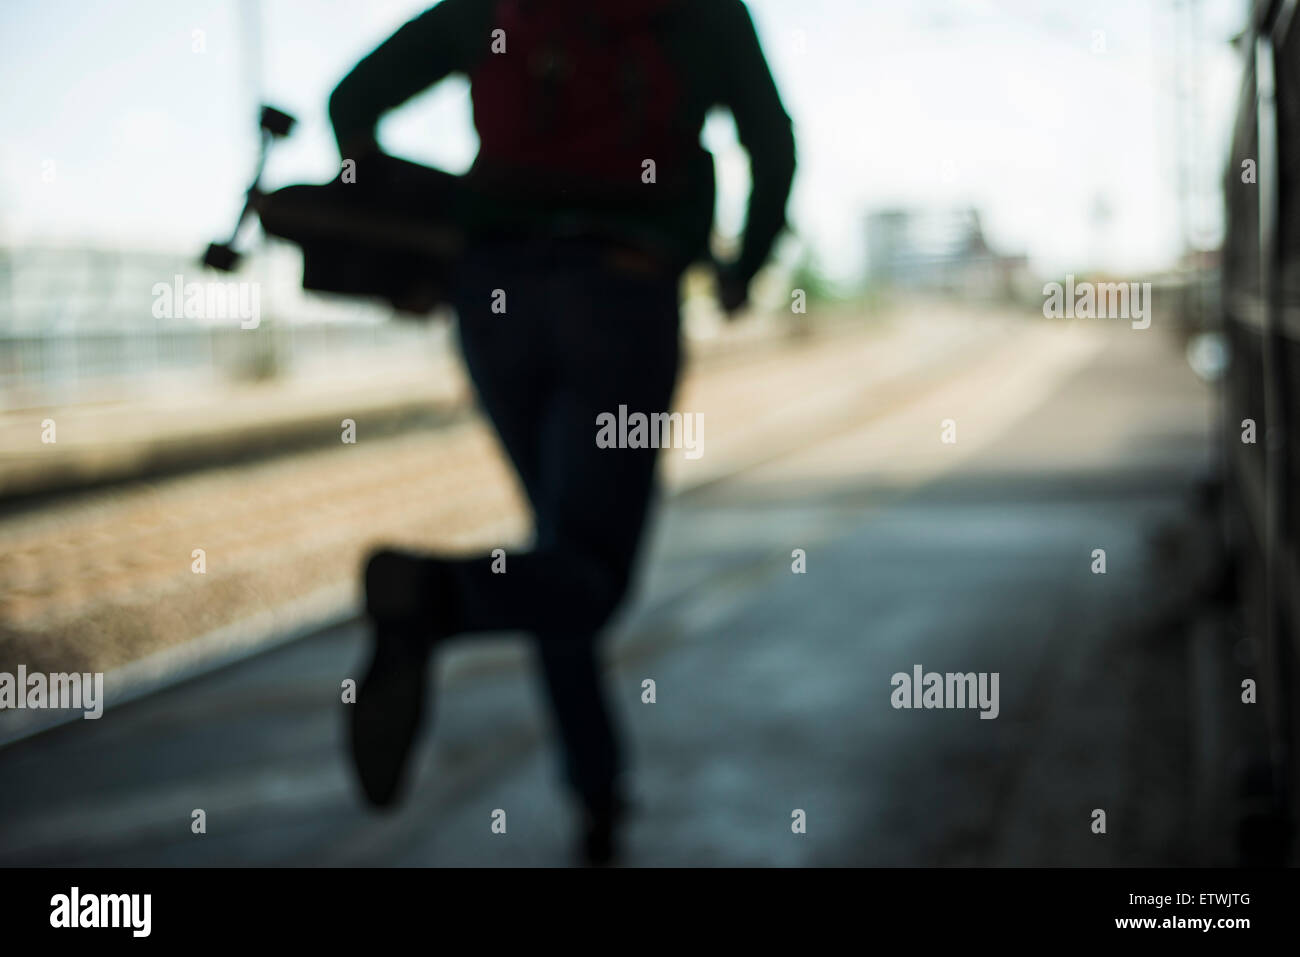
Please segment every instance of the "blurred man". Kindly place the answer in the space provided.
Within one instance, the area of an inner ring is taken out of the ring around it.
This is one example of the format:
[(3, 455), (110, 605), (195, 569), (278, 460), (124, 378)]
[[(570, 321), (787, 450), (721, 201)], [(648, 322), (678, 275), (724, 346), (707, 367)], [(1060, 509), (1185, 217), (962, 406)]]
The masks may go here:
[(352, 713), (352, 748), (363, 789), (377, 806), (395, 800), (426, 703), (426, 665), (432, 648), (453, 634), (520, 629), (534, 634), (542, 672), (563, 745), (567, 778), (584, 810), (583, 852), (590, 863), (608, 861), (621, 809), (620, 750), (601, 685), (595, 641), (628, 589), (653, 490), (655, 448), (600, 448), (596, 441), (598, 415), (626, 408), (648, 414), (668, 410), (679, 367), (678, 283), (687, 264), (706, 257), (714, 203), (713, 159), (698, 143), (705, 112), (718, 104), (730, 110), (751, 161), (753, 187), (739, 256), (717, 268), (719, 298), (729, 314), (745, 306), (749, 286), (781, 229), (795, 162), (791, 124), (773, 83), (746, 8), (739, 0), (446, 0), (404, 26), (357, 66), (331, 96), (330, 113), (342, 154), (363, 178), (379, 116), (455, 71), (469, 76), (480, 152), (464, 181), (467, 245), (452, 291), (462, 349), (478, 395), (521, 479), (535, 515), (533, 549), (495, 561), (380, 550), (365, 570), (366, 608), (376, 631), (373, 658)]

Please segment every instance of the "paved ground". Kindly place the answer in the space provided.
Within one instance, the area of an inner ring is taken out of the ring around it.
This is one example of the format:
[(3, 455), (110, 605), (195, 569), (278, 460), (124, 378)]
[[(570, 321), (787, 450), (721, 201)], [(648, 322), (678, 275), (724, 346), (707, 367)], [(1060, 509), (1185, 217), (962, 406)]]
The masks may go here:
[[(436, 548), (477, 549), (514, 545), (526, 535), (527, 514), (490, 430), (464, 411), (457, 420), (386, 435), (374, 421), (389, 391), (381, 381), (366, 391), (340, 389), (310, 421), (326, 421), (328, 446), (134, 483), (43, 503), (0, 518), (0, 669), (107, 671), (178, 646), (256, 644), (296, 622), (338, 619), (354, 606), (356, 574), (366, 552), (381, 540)], [(952, 361), (999, 343), (1007, 333), (999, 322), (974, 323), (935, 318), (881, 327), (863, 325), (793, 344), (778, 340), (696, 365), (685, 377), (677, 407), (702, 413), (710, 425), (705, 456), (696, 460), (674, 459), (665, 463), (672, 487), (698, 484), (806, 440), (805, 431), (840, 427), (901, 392), (909, 395)], [(85, 438), (101, 451), (129, 445), (152, 425), (177, 430), (200, 413), (164, 402), (162, 410), (137, 422), (132, 414), (117, 415), (105, 429), (84, 427)], [(231, 402), (207, 428), (221, 434), (250, 427), (258, 396)], [(297, 420), (311, 396), (263, 396), (259, 400), (278, 410), (267, 424)], [(437, 385), (415, 391), (417, 400), (449, 387), (435, 365), (425, 372)], [(355, 423), (355, 443), (342, 443), (338, 424), (345, 415)], [(76, 449), (76, 432), (65, 421), (62, 433)], [(0, 715), (1, 742), (13, 715)], [(202, 550), (203, 574), (195, 574), (196, 550)], [(410, 369), (396, 383), (409, 384)]]
[[(1203, 859), (1194, 836), (1194, 721), (1187, 632), (1168, 611), (1180, 602), (1181, 558), (1161, 545), (1183, 521), (1189, 493), (1206, 468), (1207, 395), (1157, 335), (1078, 324), (1073, 330), (1032, 328), (970, 358), (930, 387), (869, 408), (845, 402), (842, 416), (819, 415), (802, 442), (680, 489), (663, 507), (641, 597), (627, 612), (611, 647), (617, 708), (633, 745), (638, 813), (629, 835), (628, 864), (672, 864), (1185, 864)], [(521, 644), (508, 637), (455, 648), (438, 661), (437, 725), (423, 743), (414, 794), (399, 813), (377, 818), (360, 808), (341, 757), (340, 681), (354, 672), (362, 634), (348, 626), (281, 648), (225, 671), (0, 750), (0, 863), (63, 864), (546, 865), (565, 862), (570, 821), (557, 786), (547, 721)], [(973, 710), (894, 710), (889, 677), (918, 663), (927, 670), (999, 672), (1000, 717), (981, 721)], [(191, 809), (207, 811), (208, 834), (190, 834)], [(957, 444), (940, 443), (940, 422), (956, 419)], [(642, 679), (657, 681), (657, 704), (640, 703)], [(1094, 548), (1107, 550), (1107, 574), (1090, 573)], [(1090, 832), (1093, 809), (1107, 811), (1107, 834)], [(490, 832), (493, 809), (507, 811), (507, 834)], [(806, 550), (807, 574), (791, 573), (791, 551)], [(807, 834), (791, 833), (793, 810), (807, 812)]]

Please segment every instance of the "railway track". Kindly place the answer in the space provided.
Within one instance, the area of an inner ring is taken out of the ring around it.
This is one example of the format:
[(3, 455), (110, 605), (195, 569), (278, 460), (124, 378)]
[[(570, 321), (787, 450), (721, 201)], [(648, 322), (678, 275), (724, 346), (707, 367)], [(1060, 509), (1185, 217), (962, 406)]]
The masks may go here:
[[(379, 542), (468, 550), (522, 544), (528, 532), (528, 512), (487, 424), (475, 417), (436, 428), (377, 438), (348, 445), (124, 486), (58, 501), (0, 523), (0, 671), (22, 663), (36, 670), (111, 671), (253, 621), (252, 630), (285, 630), (284, 610), (306, 605), (321, 623), (350, 615), (355, 605), (354, 576), (366, 551)], [(954, 366), (971, 361), (1023, 323), (933, 320), (819, 337), (687, 370), (674, 408), (702, 413), (709, 423), (704, 456), (688, 461), (681, 450), (666, 451), (662, 470), (670, 491), (687, 492), (816, 440), (935, 386)], [(239, 640), (250, 648), (274, 636), (244, 633)]]

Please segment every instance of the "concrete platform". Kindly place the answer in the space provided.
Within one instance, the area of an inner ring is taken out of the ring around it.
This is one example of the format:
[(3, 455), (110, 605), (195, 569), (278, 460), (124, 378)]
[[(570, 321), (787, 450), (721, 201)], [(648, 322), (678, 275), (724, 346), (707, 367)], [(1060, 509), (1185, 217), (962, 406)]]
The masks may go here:
[[(981, 357), (927, 393), (735, 474), (695, 486), (664, 503), (641, 594), (614, 634), (610, 656), (617, 708), (632, 745), (637, 812), (627, 837), (627, 865), (1175, 865), (1201, 863), (1195, 818), (1191, 637), (1171, 610), (1186, 609), (1182, 560), (1160, 544), (1185, 523), (1188, 500), (1207, 468), (1208, 394), (1158, 335), (1078, 324)], [(567, 862), (571, 820), (559, 788), (547, 718), (521, 642), (508, 637), (455, 648), (438, 662), (437, 724), (421, 745), (417, 783), (402, 810), (380, 818), (361, 809), (343, 761), (339, 682), (354, 672), (363, 636), (341, 627), (110, 713), (111, 720), (77, 722), (0, 751), (0, 864), (548, 866)], [(998, 672), (999, 717), (981, 721), (976, 710), (894, 709), (890, 676), (919, 666), (938, 672)], [(942, 419), (957, 420), (957, 444), (940, 442)], [(207, 811), (207, 834), (190, 833), (192, 809)], [(640, 703), (642, 679), (656, 680), (657, 704)], [(791, 550), (806, 551), (807, 574), (791, 573)], [(507, 834), (491, 833), (493, 810), (507, 811)], [(1093, 549), (1106, 549), (1107, 574), (1092, 573)], [(807, 834), (791, 833), (794, 810), (806, 811)], [(1091, 831), (1096, 808), (1107, 812), (1107, 833)]]

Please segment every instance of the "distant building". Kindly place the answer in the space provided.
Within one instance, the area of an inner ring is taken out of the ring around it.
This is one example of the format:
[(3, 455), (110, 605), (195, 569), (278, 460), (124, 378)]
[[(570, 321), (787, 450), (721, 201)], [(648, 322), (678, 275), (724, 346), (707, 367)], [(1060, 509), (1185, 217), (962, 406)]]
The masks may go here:
[[(199, 267), (197, 251), (157, 252), (137, 249), (47, 245), (0, 248), (0, 410), (61, 402), (107, 401), (145, 389), (169, 388), (183, 390), (226, 378), (258, 378), (281, 373), (290, 365), (302, 373), (325, 369), (334, 372), (367, 362), (384, 348), (403, 349), (409, 355), (434, 346), (420, 323), (384, 323), (392, 311), (378, 303), (306, 294), (300, 289), (301, 259), (297, 251), (280, 244), (257, 251), (239, 274), (219, 274)], [(244, 328), (239, 317), (185, 318), (182, 310), (159, 309), (161, 290), (187, 289), (190, 283), (256, 286), (261, 317), (255, 328)]]
[(282, 323), (377, 322), (391, 312), (380, 304), (304, 294), (300, 287), (301, 259), (297, 251), (278, 243), (258, 250), (239, 274), (221, 274), (201, 268), (197, 251), (166, 252), (81, 245), (0, 247), (0, 337), (31, 335), (153, 335), (159, 331), (200, 332), (207, 325), (238, 325), (237, 321), (206, 323), (201, 320), (159, 320), (154, 309), (158, 284), (173, 286), (179, 275), (184, 283), (256, 282), (267, 313)]
[(873, 287), (918, 293), (985, 300), (1014, 298), (1028, 276), (1028, 259), (1023, 255), (1007, 255), (992, 250), (984, 235), (979, 214), (974, 208), (929, 210), (885, 209), (869, 213), (866, 223), (868, 264), (866, 273)]

